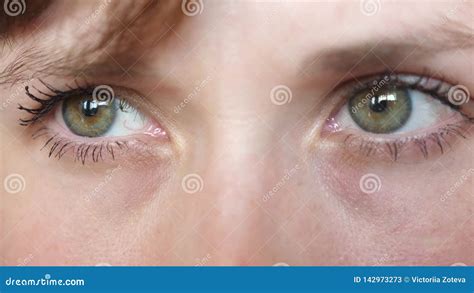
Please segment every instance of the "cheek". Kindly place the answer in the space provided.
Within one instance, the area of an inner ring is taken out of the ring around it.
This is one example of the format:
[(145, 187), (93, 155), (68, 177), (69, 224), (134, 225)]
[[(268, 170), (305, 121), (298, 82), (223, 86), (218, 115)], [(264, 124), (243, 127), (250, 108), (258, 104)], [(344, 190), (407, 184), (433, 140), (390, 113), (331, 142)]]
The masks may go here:
[[(433, 263), (437, 259), (440, 263), (448, 265), (457, 256), (467, 255), (462, 247), (472, 244), (471, 232), (466, 228), (460, 228), (472, 215), (474, 204), (472, 195), (474, 171), (472, 161), (463, 159), (470, 153), (468, 146), (465, 144), (452, 149), (437, 160), (426, 160), (422, 163), (410, 164), (402, 164), (398, 163), (388, 164), (381, 163), (368, 157), (364, 158), (352, 156), (339, 149), (326, 148), (317, 150), (317, 156), (323, 158), (325, 168), (319, 168), (321, 183), (332, 195), (349, 217), (347, 220), (351, 222), (361, 237), (353, 238), (354, 247), (367, 255), (367, 260), (376, 254), (366, 250), (368, 246), (373, 251), (391, 251), (383, 258), (385, 263), (399, 263), (403, 261), (414, 263)], [(451, 256), (442, 255), (445, 249), (450, 249)]]
[[(126, 256), (130, 257), (130, 246), (136, 242), (147, 221), (154, 221), (161, 212), (157, 207), (161, 193), (169, 191), (169, 180), (174, 168), (171, 161), (149, 161), (133, 164), (126, 161), (118, 161), (109, 165), (83, 165), (65, 160), (59, 161), (47, 158), (46, 154), (38, 154), (36, 162), (26, 155), (29, 150), (19, 145), (9, 150), (2, 150), (12, 155), (5, 161), (6, 171), (21, 174), (25, 180), (25, 191), (2, 199), (2, 208), (0, 212), (2, 221), (1, 238), (7, 237), (3, 243), (1, 259), (9, 265), (25, 264), (34, 265), (55, 264), (59, 265), (74, 264), (93, 265), (100, 262), (120, 263)], [(144, 218), (139, 216), (146, 210), (152, 210), (151, 216)]]
[[(94, 178), (89, 178), (89, 181), (81, 179), (81, 182), (89, 182), (82, 185), (80, 192), (76, 191), (79, 196), (78, 202), (87, 209), (94, 213), (99, 217), (126, 217), (128, 214), (137, 212), (152, 201), (156, 199), (163, 191), (168, 190), (168, 187), (172, 166), (169, 162), (156, 162), (152, 163), (129, 164), (125, 163), (117, 165), (102, 172), (95, 174)], [(80, 186), (80, 182), (74, 182), (71, 186)], [(83, 175), (81, 178), (87, 177)]]
[(460, 181), (465, 177), (463, 185), (467, 184), (467, 179), (471, 178), (472, 161), (463, 159), (469, 152), (469, 148), (460, 146), (459, 148), (451, 150), (436, 160), (427, 159), (417, 164), (379, 162), (368, 156), (354, 156), (336, 148), (330, 148), (320, 149), (317, 155), (323, 158), (325, 167), (320, 169), (322, 181), (348, 208), (360, 210), (358, 214), (362, 215), (366, 213), (372, 217), (378, 215), (389, 216), (388, 212), (398, 213), (398, 219), (402, 216), (408, 220), (410, 216), (418, 215), (422, 211), (416, 210), (422, 207), (428, 207), (443, 202), (442, 196), (455, 184), (457, 177)]

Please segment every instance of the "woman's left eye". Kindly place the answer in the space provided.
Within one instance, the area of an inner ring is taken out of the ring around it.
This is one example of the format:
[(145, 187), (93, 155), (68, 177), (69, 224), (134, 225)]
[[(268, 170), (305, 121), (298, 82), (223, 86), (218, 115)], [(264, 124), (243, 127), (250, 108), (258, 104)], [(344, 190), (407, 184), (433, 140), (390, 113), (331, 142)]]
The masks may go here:
[(466, 138), (469, 133), (470, 125), (473, 121), (473, 113), (469, 113), (472, 108), (469, 93), (465, 87), (455, 87), (442, 81), (430, 78), (407, 75), (387, 75), (382, 78), (368, 79), (354, 90), (349, 90), (347, 102), (334, 114), (327, 121), (325, 129), (329, 134), (344, 135), (344, 144), (352, 150), (359, 149), (366, 155), (390, 156), (392, 160), (398, 160), (404, 150), (419, 149), (421, 154), (426, 158), (429, 151), (437, 149), (442, 153), (445, 147), (450, 145), (450, 139), (454, 136)]
[(435, 125), (439, 121), (443, 121), (460, 114), (459, 112), (437, 100), (430, 95), (419, 90), (402, 87), (391, 86), (379, 90), (374, 95), (370, 89), (361, 91), (350, 98), (347, 104), (335, 118), (340, 128), (365, 131), (370, 133), (379, 134), (400, 134), (412, 132)]

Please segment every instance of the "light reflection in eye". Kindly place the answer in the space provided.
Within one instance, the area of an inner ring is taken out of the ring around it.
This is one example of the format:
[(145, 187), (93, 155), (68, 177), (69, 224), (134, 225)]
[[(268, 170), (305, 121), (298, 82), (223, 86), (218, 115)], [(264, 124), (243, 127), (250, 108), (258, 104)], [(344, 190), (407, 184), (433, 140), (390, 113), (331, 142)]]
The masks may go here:
[(370, 86), (380, 83), (369, 78), (363, 86), (355, 91), (348, 89), (351, 85), (350, 83), (338, 93), (349, 101), (337, 111), (333, 112), (327, 120), (323, 129), (323, 134), (327, 135), (342, 143), (353, 152), (362, 152), (365, 156), (374, 155), (380, 158), (390, 156), (392, 160), (399, 160), (402, 151), (410, 154), (413, 160), (415, 150), (425, 158), (429, 157), (429, 152), (434, 151), (442, 154), (447, 147), (451, 147), (456, 138), (467, 138), (470, 133), (470, 126), (474, 120), (468, 110), (472, 108), (472, 101), (461, 107), (450, 104), (447, 94), (451, 85), (439, 80), (428, 78), (398, 75), (391, 75), (384, 86), (374, 91)]
[(86, 96), (78, 96), (66, 99), (62, 104), (62, 111), (58, 111), (56, 116), (59, 123), (64, 125), (76, 135), (94, 138), (95, 137), (122, 137), (135, 134), (140, 133), (155, 137), (167, 135), (160, 126), (154, 125), (150, 119), (124, 100), (120, 98), (116, 98), (110, 102), (106, 101), (98, 101)]
[[(124, 88), (117, 88), (113, 89), (109, 86), (89, 86), (83, 87), (76, 81), (76, 89), (68, 86), (66, 91), (60, 90), (45, 82), (39, 81), (47, 89), (41, 90), (33, 87), (43, 98), (39, 98), (31, 91), (29, 86), (25, 86), (25, 94), (39, 106), (30, 108), (20, 105), (19, 109), (33, 115), (30, 117), (20, 118), (20, 124), (24, 126), (36, 126), (37, 122), (41, 122), (32, 135), (33, 139), (46, 137), (45, 142), (41, 149), (49, 148), (48, 156), (60, 159), (67, 153), (71, 153), (74, 160), (84, 163), (89, 160), (96, 162), (105, 160), (107, 155), (114, 161), (117, 154), (127, 154), (137, 160), (141, 160), (143, 155), (158, 159), (163, 158), (168, 158), (172, 152), (170, 148), (168, 134), (160, 124), (134, 106), (143, 103), (142, 97), (134, 91)], [(97, 89), (108, 89), (104, 94), (93, 96)], [(143, 109), (150, 109), (149, 105)], [(156, 111), (151, 111), (156, 115)]]
[(412, 111), (413, 97), (416, 93), (412, 90), (401, 89), (392, 87), (380, 90), (376, 95), (370, 95), (366, 89), (351, 97), (348, 103), (349, 109), (355, 109), (356, 105), (359, 106), (355, 111), (349, 111), (351, 118), (358, 127), (368, 132), (375, 133), (391, 133), (403, 128), (412, 115)]

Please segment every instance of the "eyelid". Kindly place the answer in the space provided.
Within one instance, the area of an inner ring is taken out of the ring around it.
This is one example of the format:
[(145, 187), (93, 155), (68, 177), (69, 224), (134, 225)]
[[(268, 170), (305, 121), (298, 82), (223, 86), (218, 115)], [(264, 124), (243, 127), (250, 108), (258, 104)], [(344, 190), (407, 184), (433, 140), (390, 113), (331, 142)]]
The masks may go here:
[[(335, 148), (343, 149), (354, 155), (368, 160), (371, 156), (382, 162), (405, 162), (414, 163), (418, 162), (421, 154), (421, 158), (426, 159), (429, 152), (437, 150), (440, 155), (452, 147), (459, 138), (466, 138), (471, 134), (474, 121), (472, 114), (472, 103), (471, 99), (462, 105), (451, 104), (447, 93), (454, 87), (446, 82), (426, 76), (422, 76), (398, 74), (384, 74), (365, 78), (358, 82), (354, 81), (346, 83), (336, 91), (336, 96), (342, 96), (335, 108), (330, 114), (321, 132), (321, 136), (326, 145), (335, 144)], [(394, 136), (393, 134), (351, 133), (337, 128), (335, 117), (347, 104), (349, 99), (355, 94), (363, 90), (367, 90), (367, 85), (374, 85), (374, 81), (380, 81), (385, 75), (390, 77), (387, 85), (403, 86), (425, 93), (442, 102), (443, 106), (452, 108), (459, 115), (443, 121), (443, 126), (434, 129), (423, 129), (424, 133)], [(401, 154), (402, 150), (404, 154), (402, 158)]]
[(377, 88), (374, 84), (379, 84), (385, 79), (385, 83), (382, 82), (382, 86), (397, 86), (406, 87), (414, 90), (418, 90), (430, 95), (444, 104), (459, 112), (467, 118), (474, 117), (474, 104), (471, 99), (468, 92), (468, 101), (459, 105), (460, 104), (454, 104), (449, 101), (448, 93), (453, 87), (457, 87), (460, 85), (453, 85), (445, 81), (426, 75), (420, 75), (399, 73), (380, 73), (375, 75), (367, 76), (346, 82), (337, 88), (334, 95), (338, 97), (338, 101), (333, 110), (330, 114), (328, 119), (335, 116), (335, 115), (347, 102), (349, 98), (364, 90), (373, 88), (377, 93)]
[[(72, 87), (66, 84), (67, 90), (60, 90), (42, 80), (38, 80), (46, 89), (39, 89), (35, 86), (25, 86), (25, 93), (30, 99), (39, 104), (39, 107), (35, 108), (31, 108), (20, 105), (19, 109), (27, 112), (33, 115), (33, 117), (26, 119), (20, 119), (20, 124), (26, 126), (34, 123), (39, 119), (45, 116), (62, 101), (74, 96), (83, 95), (91, 96), (96, 95), (97, 100), (101, 98), (101, 94), (105, 93), (113, 96), (108, 96), (106, 97), (112, 100), (120, 92), (120, 100), (139, 108), (141, 108), (134, 104), (139, 104), (138, 101), (143, 98), (138, 94), (132, 90), (118, 86), (98, 85), (91, 85), (87, 82), (86, 85), (81, 85), (76, 79), (74, 82), (76, 86)], [(36, 92), (36, 93), (31, 90), (32, 87)], [(41, 98), (37, 96), (41, 94)]]
[(159, 161), (170, 158), (173, 152), (170, 146), (167, 136), (161, 135), (157, 137), (147, 134), (139, 133), (132, 135), (121, 137), (83, 137), (75, 135), (65, 127), (59, 125), (55, 120), (56, 117), (48, 116), (44, 121), (44, 126), (35, 127), (32, 137), (34, 140), (41, 139), (43, 140), (40, 150), (47, 150), (48, 157), (60, 159), (63, 157), (69, 157), (75, 162), (80, 162), (84, 164), (89, 161), (96, 162), (110, 162), (119, 159), (123, 162), (124, 157), (127, 161), (140, 162), (142, 161), (150, 163)]
[[(21, 124), (27, 126), (34, 126), (33, 139), (43, 138), (44, 142), (41, 149), (49, 148), (47, 156), (59, 159), (64, 156), (71, 155), (74, 160), (84, 163), (89, 160), (96, 162), (101, 161), (114, 160), (119, 156), (126, 154), (130, 160), (139, 161), (143, 159), (150, 162), (170, 157), (174, 151), (170, 148), (168, 132), (154, 117), (158, 113), (143, 97), (133, 90), (117, 86), (113, 87), (117, 97), (120, 101), (124, 101), (123, 106), (132, 108), (138, 113), (147, 117), (149, 127), (136, 133), (125, 136), (95, 137), (89, 137), (77, 136), (70, 131), (61, 119), (56, 119), (55, 110), (59, 110), (62, 102), (67, 99), (79, 95), (91, 95), (96, 87), (92, 86), (81, 86), (76, 82), (77, 87), (73, 88), (68, 86), (68, 90), (62, 91), (40, 80), (47, 90), (32, 88), (40, 94), (31, 91), (29, 86), (24, 88), (30, 99), (37, 103), (40, 107), (32, 108), (20, 106), (19, 108), (33, 115), (29, 118), (20, 119)], [(43, 123), (36, 125), (39, 120)], [(98, 150), (103, 151), (100, 156)]]
[(380, 141), (368, 139), (365, 137), (353, 135), (336, 135), (332, 137), (332, 141), (336, 142), (342, 148), (353, 156), (373, 161), (374, 160), (381, 163), (396, 163), (415, 164), (429, 159), (434, 159), (448, 152), (457, 146), (460, 140), (472, 136), (472, 123), (463, 120), (435, 132), (427, 133), (426, 135), (414, 137), (409, 137), (401, 139), (381, 140)]
[(63, 157), (68, 157), (74, 162), (79, 162), (83, 164), (90, 161), (96, 163), (100, 162), (109, 163), (118, 159), (123, 163), (131, 162), (136, 163), (145, 162), (143, 163), (155, 164), (160, 161), (167, 160), (172, 156), (173, 152), (166, 143), (152, 143), (145, 138), (134, 137), (126, 139), (108, 138), (110, 139), (92, 139), (88, 138), (84, 139), (75, 138), (49, 127), (42, 127), (35, 130), (32, 136), (34, 140), (39, 139), (43, 139), (40, 150), (45, 150), (49, 158), (61, 159)]

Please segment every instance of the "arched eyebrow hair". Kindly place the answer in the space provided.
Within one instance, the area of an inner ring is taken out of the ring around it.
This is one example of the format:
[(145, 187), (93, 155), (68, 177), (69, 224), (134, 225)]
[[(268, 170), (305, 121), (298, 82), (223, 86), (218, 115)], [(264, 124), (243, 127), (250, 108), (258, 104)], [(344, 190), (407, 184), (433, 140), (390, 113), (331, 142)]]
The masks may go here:
[[(162, 34), (157, 32), (153, 25), (158, 23), (160, 15), (177, 22), (182, 14), (180, 10), (172, 8), (180, 1), (168, 1), (164, 2), (151, 0), (120, 2), (121, 6), (116, 9), (112, 7), (108, 8), (107, 16), (111, 21), (96, 30), (100, 37), (94, 44), (88, 44), (86, 38), (77, 41), (78, 45), (72, 49), (55, 52), (51, 52), (42, 47), (36, 46), (26, 48), (4, 69), (0, 68), (0, 83), (12, 83), (28, 80), (36, 76), (23, 74), (28, 71), (33, 72), (38, 76), (49, 75), (76, 76), (80, 74), (91, 75), (122, 75), (133, 65), (134, 70), (145, 63), (135, 64), (142, 54), (142, 50), (137, 49), (137, 32), (142, 31), (146, 35), (156, 37), (147, 46), (155, 45), (162, 38)], [(361, 39), (358, 43), (350, 44), (344, 47), (324, 49), (303, 62), (300, 67), (305, 73), (338, 72), (346, 73), (355, 67), (370, 67), (381, 63), (397, 65), (410, 55), (426, 57), (450, 50), (474, 48), (473, 30), (460, 20), (440, 18), (442, 23), (434, 24), (422, 24), (422, 28), (408, 28), (405, 35), (387, 36), (383, 39)], [(2, 46), (0, 39), (0, 58)], [(10, 31), (15, 25), (11, 24)], [(436, 34), (431, 33), (436, 30)]]
[(300, 67), (305, 74), (311, 74), (323, 72), (337, 72), (346, 73), (356, 69), (360, 70), (369, 69), (377, 66), (383, 65), (389, 69), (393, 69), (400, 65), (409, 58), (423, 58), (437, 56), (437, 54), (444, 53), (448, 51), (465, 50), (474, 48), (474, 30), (460, 20), (448, 19), (444, 19), (441, 23), (437, 23), (420, 28), (406, 29), (407, 33), (394, 36), (387, 35), (382, 38), (376, 36), (372, 39), (344, 47), (332, 48), (323, 50), (305, 60)]

